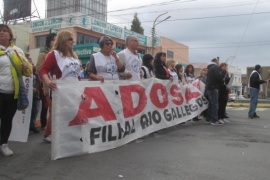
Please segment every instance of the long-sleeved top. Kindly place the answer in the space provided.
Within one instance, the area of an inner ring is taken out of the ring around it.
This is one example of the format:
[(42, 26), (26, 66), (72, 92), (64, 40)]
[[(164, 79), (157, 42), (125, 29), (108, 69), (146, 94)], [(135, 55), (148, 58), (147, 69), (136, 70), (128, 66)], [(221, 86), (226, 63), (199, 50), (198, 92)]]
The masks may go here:
[(249, 80), (249, 86), (250, 88), (254, 88), (260, 90), (261, 90), (260, 85), (264, 83), (266, 83), (266, 81), (262, 80), (261, 81), (261, 77), (258, 71), (254, 70), (251, 74)]
[(223, 78), (221, 74), (221, 70), (219, 66), (215, 63), (210, 63), (212, 64), (209, 64), (207, 68), (208, 70), (207, 78), (206, 83), (206, 90), (220, 89), (220, 85), (223, 84), (224, 84), (224, 82)]
[(156, 61), (155, 59), (154, 65), (154, 69), (155, 77), (159, 79), (165, 80), (170, 78), (170, 74), (169, 71), (164, 64), (160, 61), (161, 62), (156, 62)]
[(79, 79), (80, 68), (80, 64), (79, 60), (71, 57), (63, 57), (59, 51), (55, 50), (48, 54), (44, 63), (41, 69), (40, 73), (43, 77), (44, 74), (50, 74), (51, 77), (56, 77), (56, 79), (69, 79), (67, 80), (75, 79)]

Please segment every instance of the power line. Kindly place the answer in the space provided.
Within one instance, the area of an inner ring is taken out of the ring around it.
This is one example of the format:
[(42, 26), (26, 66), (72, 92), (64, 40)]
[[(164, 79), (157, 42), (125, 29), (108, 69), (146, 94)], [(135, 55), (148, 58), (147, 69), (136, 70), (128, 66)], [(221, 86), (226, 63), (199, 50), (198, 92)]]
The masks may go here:
[(242, 36), (240, 40), (237, 48), (234, 56), (236, 56), (238, 52), (239, 48), (244, 37), (248, 28), (252, 18), (255, 13), (255, 11), (259, 2), (259, 0), (257, 0), (257, 2), (253, 10), (251, 17), (250, 17), (247, 25)]
[[(241, 16), (256, 15), (265, 14), (269, 14), (270, 12), (257, 12), (259, 13), (255, 13), (251, 14), (253, 13), (238, 14), (230, 15), (214, 16), (202, 17), (186, 18), (174, 19), (169, 19), (165, 21), (173, 21), (188, 20), (194, 20), (209, 19), (219, 18), (234, 17)], [(143, 21), (140, 23), (147, 23), (152, 22), (154, 21)], [(123, 23), (125, 23), (124, 21)]]
[[(144, 14), (157, 13), (171, 11), (169, 12), (176, 11), (194, 11), (201, 10), (214, 9), (223, 8), (232, 7), (236, 7), (246, 5), (250, 5), (255, 3), (257, 1), (253, 2), (255, 1), (246, 1), (248, 2), (236, 3), (230, 3), (213, 6), (197, 8), (183, 8), (163, 10), (159, 11), (143, 12), (137, 12), (137, 14)], [(131, 15), (135, 13), (127, 13), (125, 14), (120, 14), (114, 15), (112, 16), (116, 16)], [(266, 2), (262, 2), (260, 3), (264, 3)]]

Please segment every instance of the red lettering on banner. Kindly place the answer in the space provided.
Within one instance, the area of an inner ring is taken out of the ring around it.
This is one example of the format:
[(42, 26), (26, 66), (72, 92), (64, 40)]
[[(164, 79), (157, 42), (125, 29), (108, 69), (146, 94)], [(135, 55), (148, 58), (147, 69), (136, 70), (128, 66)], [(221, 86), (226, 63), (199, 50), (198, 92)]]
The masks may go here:
[(171, 93), (172, 97), (174, 97), (172, 100), (172, 102), (176, 105), (182, 105), (184, 101), (184, 99), (181, 93), (180, 89), (178, 85), (174, 84), (174, 86), (173, 84), (170, 90), (170, 95)]
[[(150, 98), (152, 103), (158, 108), (162, 108), (160, 109), (167, 107), (168, 103), (168, 94), (165, 86), (160, 83), (155, 83), (157, 84), (153, 84), (150, 94)], [(158, 90), (161, 90), (162, 95), (161, 97), (163, 98), (163, 102), (160, 102), (158, 94)]]
[[(69, 126), (80, 125), (86, 124), (89, 121), (86, 119), (101, 116), (103, 117), (104, 121), (109, 121), (116, 120), (116, 117), (108, 101), (101, 88), (99, 87), (86, 87), (84, 91), (85, 99), (80, 103), (79, 110), (77, 114), (73, 120), (69, 123)], [(96, 103), (97, 108), (95, 108), (91, 109), (91, 105), (93, 101)]]
[(199, 89), (200, 91), (200, 81), (195, 81), (193, 84), (193, 86)]
[(200, 96), (202, 94), (199, 92), (191, 92), (190, 88), (188, 87), (186, 87), (185, 97), (188, 104), (189, 100), (190, 100), (194, 98), (196, 98)]
[[(143, 111), (146, 105), (147, 99), (145, 92), (145, 88), (139, 85), (130, 85), (128, 86), (120, 86), (121, 102), (122, 100), (124, 118), (128, 118), (136, 115)], [(138, 106), (137, 107), (133, 107), (133, 104), (132, 93), (137, 93), (139, 96)]]

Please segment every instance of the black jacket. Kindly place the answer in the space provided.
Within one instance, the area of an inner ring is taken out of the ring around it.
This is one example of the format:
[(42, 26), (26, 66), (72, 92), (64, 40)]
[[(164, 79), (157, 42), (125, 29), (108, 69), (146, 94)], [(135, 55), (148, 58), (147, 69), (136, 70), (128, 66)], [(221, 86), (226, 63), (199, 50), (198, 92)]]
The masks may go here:
[(167, 67), (161, 62), (159, 60), (159, 62), (155, 60), (154, 63), (154, 69), (155, 77), (159, 79), (165, 80), (170, 78), (170, 76), (168, 76), (169, 74), (168, 75), (165, 69)]
[(224, 81), (223, 82), (220, 86), (219, 93), (219, 99), (226, 100), (228, 100), (228, 93), (229, 89), (227, 87), (228, 82), (229, 84), (230, 78), (231, 77), (229, 77), (227, 72), (226, 71), (224, 72), (225, 71), (221, 72), (221, 75)]
[(255, 72), (250, 76), (249, 83), (250, 87), (252, 88), (256, 88), (256, 89), (260, 90), (260, 85), (264, 83), (266, 83), (266, 81), (262, 80), (260, 80), (259, 73), (260, 72)]
[(220, 85), (223, 84), (224, 84), (224, 82), (223, 78), (221, 74), (221, 70), (219, 66), (214, 63), (210, 63), (212, 64), (209, 64), (207, 68), (208, 70), (207, 78), (206, 83), (206, 90), (220, 89)]

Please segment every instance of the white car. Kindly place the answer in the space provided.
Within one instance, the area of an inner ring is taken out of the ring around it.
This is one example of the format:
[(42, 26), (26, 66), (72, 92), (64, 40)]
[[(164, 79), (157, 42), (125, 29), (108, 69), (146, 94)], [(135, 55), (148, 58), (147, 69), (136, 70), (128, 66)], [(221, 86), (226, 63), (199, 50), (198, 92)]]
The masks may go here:
[(239, 99), (247, 99), (242, 95), (240, 95), (236, 98)]
[(234, 102), (236, 98), (236, 94), (229, 94), (229, 98), (228, 101), (230, 102)]

